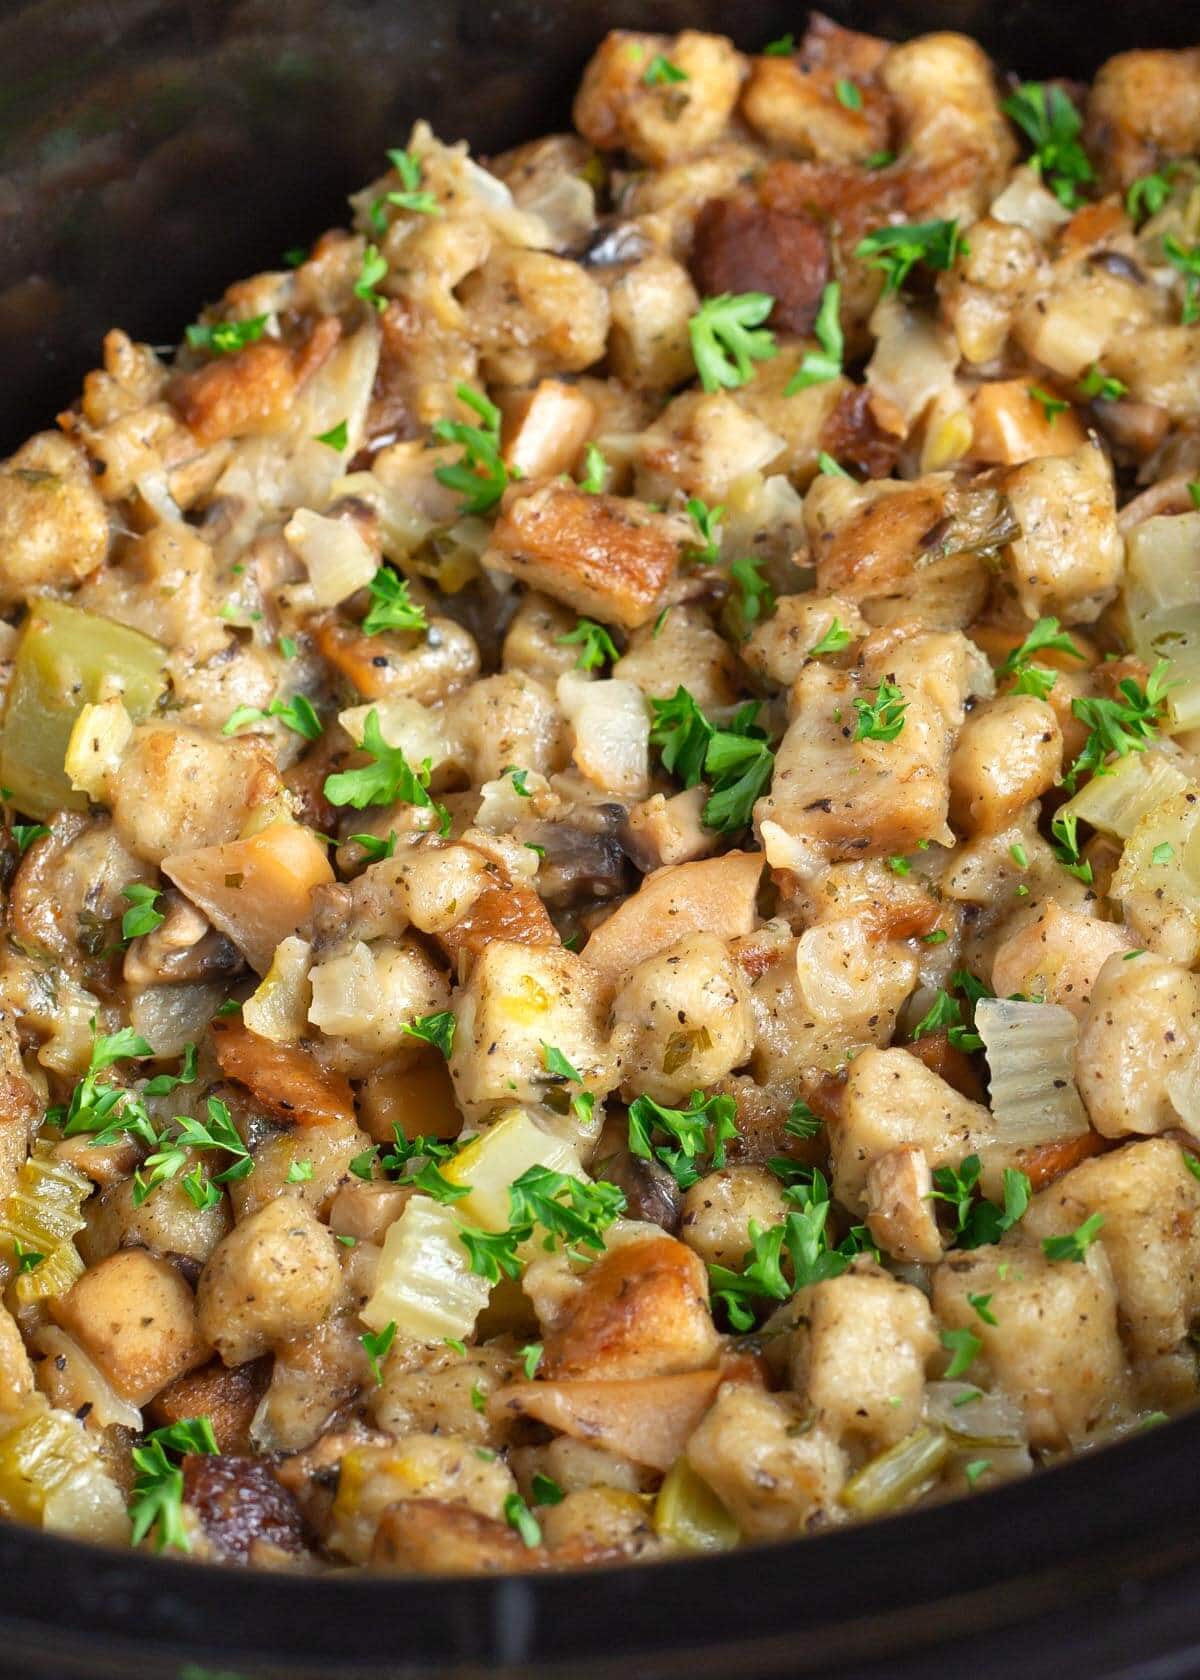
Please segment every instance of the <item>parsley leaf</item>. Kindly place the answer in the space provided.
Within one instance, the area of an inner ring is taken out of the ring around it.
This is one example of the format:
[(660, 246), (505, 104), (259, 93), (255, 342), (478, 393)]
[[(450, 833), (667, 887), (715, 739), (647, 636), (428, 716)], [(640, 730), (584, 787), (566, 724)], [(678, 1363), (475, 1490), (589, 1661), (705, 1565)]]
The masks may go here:
[(521, 1270), (517, 1249), (532, 1234), (528, 1228), (513, 1227), (501, 1232), (494, 1232), (463, 1226), (457, 1235), (468, 1254), (472, 1272), (494, 1284), (499, 1282), (501, 1273), (516, 1280)]
[(343, 419), (324, 433), (316, 435), (314, 441), (319, 442), (340, 453), (346, 450), (348, 443), (348, 421)]
[(886, 292), (898, 291), (916, 264), (921, 262), (936, 270), (949, 270), (959, 253), (968, 254), (969, 247), (959, 232), (957, 220), (935, 220), (924, 223), (880, 227), (869, 233), (855, 248), (855, 257), (884, 272)]
[(686, 501), (686, 511), (695, 524), (703, 546), (688, 546), (687, 557), (697, 563), (710, 564), (717, 562), (721, 537), (720, 521), (725, 511), (723, 504), (710, 508), (702, 499), (692, 496)]
[(863, 101), (861, 91), (853, 81), (847, 78), (839, 78), (835, 85), (835, 94), (838, 101), (844, 108), (856, 112), (861, 110)]
[(1200, 319), (1200, 242), (1185, 249), (1175, 236), (1168, 234), (1163, 238), (1163, 251), (1168, 261), (1184, 278), (1184, 286), (1181, 317), (1181, 324), (1190, 325)]
[(390, 630), (413, 631), (425, 631), (429, 627), (424, 609), (411, 600), (409, 579), (399, 577), (389, 567), (380, 566), (368, 585), (373, 605), (361, 624), (364, 634), (371, 636)]
[(855, 696), (853, 703), (858, 719), (853, 737), (855, 741), (870, 739), (885, 741), (894, 740), (904, 728), (904, 715), (908, 704), (898, 686), (885, 679), (880, 682), (873, 701), (865, 696)]
[[(696, 1164), (706, 1153), (714, 1170), (726, 1165), (726, 1143), (738, 1134), (736, 1123), (737, 1101), (729, 1095), (714, 1094), (706, 1097), (701, 1090), (692, 1091), (687, 1109), (671, 1109), (644, 1095), (637, 1097), (628, 1109), (628, 1144), (631, 1154), (643, 1160), (658, 1159), (674, 1176), (681, 1189), (685, 1190), (700, 1179)], [(668, 1144), (654, 1139), (656, 1133), (671, 1140)]]
[(644, 86), (654, 86), (676, 84), (690, 80), (687, 73), (662, 54), (656, 54), (641, 77)]
[(23, 857), (26, 852), (35, 841), (50, 834), (51, 830), (44, 824), (21, 824), (15, 823), (10, 826), (10, 833), (16, 844), (19, 856)]
[(1105, 1221), (1103, 1212), (1096, 1212), (1089, 1216), (1073, 1231), (1065, 1235), (1043, 1238), (1042, 1248), (1046, 1258), (1052, 1261), (1082, 1262), (1089, 1246), (1096, 1238)]
[(718, 730), (703, 714), (690, 692), (681, 686), (668, 701), (650, 700), (652, 716), (651, 743), (659, 747), (665, 768), (691, 787), (708, 778), (711, 793), (702, 813), (703, 824), (720, 832), (731, 832), (749, 822), (753, 804), (769, 782), (775, 758), (754, 721), (760, 706), (755, 701), (741, 707), (726, 730)]
[(1029, 82), (1020, 84), (1011, 96), (1002, 102), (1002, 109), (1024, 132), (1034, 148), (1029, 163), (1065, 208), (1076, 209), (1081, 201), (1079, 187), (1094, 180), (1093, 168), (1078, 138), (1082, 129), (1082, 118), (1069, 97), (1056, 85)]
[(982, 1339), (969, 1329), (943, 1329), (940, 1334), (941, 1344), (953, 1355), (944, 1373), (944, 1380), (953, 1381), (963, 1376), (973, 1363), (983, 1346)]
[(1044, 417), (1048, 424), (1053, 425), (1058, 414), (1067, 411), (1070, 407), (1070, 403), (1055, 396), (1039, 385), (1030, 385), (1027, 393), (1042, 409)]
[(595, 443), (588, 443), (585, 452), (583, 477), (578, 481), (578, 487), (587, 494), (599, 494), (603, 491), (607, 466), (605, 458)]
[(1079, 389), (1082, 395), (1108, 401), (1115, 401), (1128, 394), (1128, 388), (1119, 378), (1103, 375), (1098, 364), (1093, 363), (1085, 375), (1079, 382)]
[(402, 1031), (406, 1034), (425, 1041), (439, 1049), (445, 1058), (449, 1060), (453, 1047), (456, 1025), (456, 1019), (451, 1011), (445, 1010), (417, 1018), (403, 1026)]
[(797, 1098), (792, 1104), (789, 1114), (784, 1126), (785, 1134), (806, 1140), (818, 1135), (822, 1125), (821, 1119), (803, 1099)]
[(1091, 884), (1093, 879), (1092, 863), (1082, 860), (1077, 836), (1078, 814), (1062, 809), (1052, 818), (1051, 827), (1056, 858), (1063, 868), (1086, 884)]
[(223, 736), (236, 735), (242, 728), (277, 718), (288, 728), (310, 742), (320, 738), (322, 731), (320, 720), (310, 700), (305, 695), (297, 693), (289, 702), (279, 698), (273, 700), (265, 711), (246, 705), (237, 706), (221, 730)]
[(1083, 749), (1063, 779), (1063, 786), (1072, 793), (1082, 773), (1102, 773), (1109, 753), (1124, 758), (1129, 752), (1142, 752), (1154, 736), (1164, 708), (1169, 662), (1161, 659), (1148, 677), (1144, 691), (1132, 677), (1123, 678), (1117, 685), (1120, 698), (1077, 697), (1072, 700), (1072, 713), (1089, 727), (1090, 733)]
[(386, 1357), (394, 1341), (397, 1328), (395, 1321), (389, 1321), (383, 1330), (376, 1334), (369, 1332), (362, 1335), (360, 1340), (367, 1357), (369, 1366), (377, 1386), (382, 1386), (383, 1381), (381, 1363)]
[(157, 1551), (169, 1546), (187, 1552), (190, 1546), (182, 1518), (184, 1484), (182, 1470), (170, 1455), (184, 1456), (190, 1454), (215, 1455), (218, 1449), (211, 1422), (207, 1417), (183, 1419), (147, 1434), (141, 1443), (132, 1449), (131, 1460), (136, 1472), (129, 1511), (132, 1522), (131, 1544), (137, 1546), (153, 1529)]
[(1020, 646), (1010, 652), (997, 671), (997, 677), (1015, 676), (1014, 694), (1031, 694), (1040, 699), (1046, 699), (1058, 677), (1054, 670), (1033, 663), (1033, 656), (1040, 651), (1056, 651), (1081, 660), (1085, 657), (1076, 646), (1069, 635), (1062, 631), (1058, 619), (1054, 617), (1039, 618)]
[(561, 1238), (566, 1245), (581, 1245), (601, 1252), (605, 1246), (601, 1233), (625, 1211), (626, 1198), (616, 1185), (603, 1181), (587, 1182), (536, 1164), (527, 1169), (509, 1186), (510, 1228), (529, 1233), (536, 1224), (552, 1236)]
[(706, 300), (688, 322), (694, 361), (704, 390), (711, 392), (722, 388), (735, 389), (746, 383), (752, 375), (754, 363), (774, 357), (776, 350), (774, 334), (763, 325), (771, 313), (775, 300), (766, 293), (750, 292), (736, 295), (726, 293)]
[(325, 779), (324, 794), (331, 804), (361, 809), (372, 804), (386, 805), (398, 800), (420, 807), (438, 809), (428, 792), (430, 761), (426, 760), (418, 773), (410, 767), (401, 748), (389, 746), (383, 737), (377, 710), (372, 708), (365, 720), (362, 746), (373, 762), (361, 768), (333, 774)]
[(825, 451), (819, 451), (817, 458), (818, 470), (822, 475), (836, 477), (853, 481), (852, 475)]
[(386, 308), (387, 300), (374, 289), (388, 273), (387, 261), (373, 243), (367, 242), (364, 248), (360, 271), (353, 288), (355, 295), (381, 311)]
[(575, 669), (593, 670), (602, 668), (606, 661), (614, 662), (621, 656), (611, 636), (605, 627), (595, 621), (581, 616), (573, 630), (555, 638), (559, 645), (578, 645), (580, 650), (576, 658)]
[(540, 1472), (534, 1472), (531, 1484), (531, 1492), (534, 1503), (541, 1506), (552, 1506), (562, 1502), (566, 1496), (562, 1487), (552, 1478)]
[(990, 1307), (992, 1293), (968, 1293), (966, 1299), (983, 1322), (991, 1326), (996, 1326), (998, 1321)]
[(840, 653), (853, 640), (851, 633), (842, 627), (836, 615), (829, 627), (818, 641), (808, 649), (808, 657), (815, 658)]
[(228, 354), (238, 351), (262, 337), (269, 318), (267, 313), (250, 319), (239, 321), (224, 321), (208, 324), (201, 323), (189, 325), (186, 330), (186, 341), (191, 348), (207, 350), (217, 354)]
[(838, 282), (830, 282), (824, 288), (814, 326), (814, 333), (820, 347), (819, 352), (808, 351), (785, 388), (784, 395), (789, 396), (814, 385), (835, 379), (841, 374), (844, 352), (844, 339), (839, 319), (840, 288)]
[(122, 888), (122, 896), (130, 903), (130, 909), (124, 912), (121, 925), (122, 939), (126, 942), (152, 932), (164, 922), (165, 916), (154, 907), (156, 901), (161, 895), (160, 890), (145, 883), (134, 882)]
[(397, 842), (396, 830), (391, 830), (386, 841), (368, 833), (360, 833), (349, 836), (350, 841), (360, 846), (366, 854), (368, 862), (373, 864), (394, 856)]
[[(88, 1067), (83, 1078), (75, 1087), (66, 1110), (50, 1110), (47, 1115), (47, 1120), (61, 1122), (64, 1137), (98, 1131), (124, 1116), (128, 1109), (130, 1127), (143, 1123), (149, 1126), (144, 1109), (131, 1091), (123, 1087), (99, 1082), (98, 1074), (121, 1060), (146, 1058), (153, 1054), (151, 1046), (131, 1028), (124, 1028), (111, 1035), (97, 1035), (94, 1017), (92, 1021), (93, 1043)], [(155, 1143), (157, 1139), (151, 1127), (148, 1141)]]
[(1126, 208), (1131, 219), (1136, 223), (1158, 214), (1166, 204), (1171, 188), (1170, 178), (1175, 168), (1169, 164), (1160, 171), (1141, 176), (1132, 182), (1126, 193)]
[(390, 190), (372, 204), (369, 214), (371, 225), (377, 233), (385, 233), (387, 226), (387, 219), (383, 208), (385, 203), (415, 214), (442, 215), (442, 208), (432, 192), (420, 189), (422, 170), (421, 162), (404, 149), (388, 149), (387, 156), (402, 180), (402, 190)]
[(788, 32), (766, 44), (762, 49), (762, 55), (767, 56), (789, 56), (794, 52), (796, 43), (794, 33)]
[(731, 623), (729, 627), (738, 638), (744, 640), (750, 635), (752, 626), (762, 618), (769, 617), (775, 608), (777, 598), (769, 581), (760, 574), (767, 561), (761, 558), (748, 557), (733, 561), (730, 567), (730, 576), (735, 589), (729, 600)]
[(530, 1511), (523, 1498), (517, 1493), (513, 1493), (504, 1498), (503, 1509), (505, 1520), (517, 1533), (527, 1549), (535, 1549), (541, 1544), (542, 1534), (540, 1526)]
[(543, 1355), (544, 1347), (543, 1343), (531, 1343), (525, 1345), (520, 1351), (521, 1363), (527, 1380), (533, 1380)]
[(455, 387), (458, 399), (477, 414), (482, 424), (477, 426), (445, 418), (436, 421), (432, 429), (434, 437), (443, 442), (460, 444), (464, 454), (456, 464), (436, 467), (434, 475), (438, 482), (464, 496), (460, 511), (466, 514), (482, 514), (492, 509), (500, 499), (510, 479), (520, 477), (519, 473), (506, 465), (500, 453), (500, 411), (485, 395), (464, 384)]
[[(787, 1190), (788, 1198), (801, 1198), (801, 1206), (788, 1214), (783, 1222), (764, 1230), (752, 1219), (748, 1232), (751, 1244), (740, 1271), (713, 1264), (708, 1268), (715, 1297), (724, 1303), (732, 1327), (740, 1333), (751, 1329), (755, 1319), (749, 1303), (757, 1298), (786, 1301), (796, 1290), (840, 1275), (864, 1246), (860, 1229), (856, 1228), (834, 1248), (829, 1243), (826, 1227), (830, 1207), (828, 1186), (823, 1174), (814, 1168), (811, 1184)], [(790, 1281), (782, 1269), (785, 1255), (792, 1267)]]

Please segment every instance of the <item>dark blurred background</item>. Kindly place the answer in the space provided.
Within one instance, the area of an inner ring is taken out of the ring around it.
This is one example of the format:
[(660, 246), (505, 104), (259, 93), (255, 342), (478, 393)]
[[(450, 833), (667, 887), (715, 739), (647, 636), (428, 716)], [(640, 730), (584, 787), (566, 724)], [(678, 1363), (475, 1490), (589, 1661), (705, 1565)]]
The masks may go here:
[[(150, 342), (173, 342), (201, 304), (242, 274), (277, 263), (282, 252), (342, 218), (344, 195), (381, 168), (385, 146), (402, 144), (415, 115), (428, 115), (441, 137), (493, 150), (565, 123), (577, 73), (601, 34), (611, 26), (720, 29), (751, 49), (787, 29), (802, 33), (805, 11), (773, 0), (706, 0), (421, 0), (0, 0), (0, 450), (10, 447), (72, 398), (107, 326), (118, 324)], [(825, 8), (840, 19), (896, 37), (936, 26), (976, 33), (1007, 68), (1082, 75), (1134, 33), (1147, 44), (1181, 44), (1200, 33), (1195, 0), (1143, 0), (1133, 20), (1124, 8), (1059, 4), (1059, 0), (829, 0)]]

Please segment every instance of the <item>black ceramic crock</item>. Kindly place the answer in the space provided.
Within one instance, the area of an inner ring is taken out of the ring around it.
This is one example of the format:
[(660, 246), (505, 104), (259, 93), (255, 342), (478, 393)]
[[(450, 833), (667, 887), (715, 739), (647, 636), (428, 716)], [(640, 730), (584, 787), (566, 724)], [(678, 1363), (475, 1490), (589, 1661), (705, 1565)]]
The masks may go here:
[[(420, 1676), (563, 1680), (738, 1680), (801, 1675), (836, 1680), (1178, 1680), (1200, 1673), (1200, 1414), (979, 1498), (769, 1549), (638, 1570), (503, 1580), (404, 1580), (349, 1573), (310, 1580), (230, 1571), (80, 1546), (0, 1523), (0, 1673), (12, 1680), (400, 1680)], [(494, 149), (562, 125), (581, 64), (607, 27), (720, 28), (749, 48), (803, 23), (803, 11), (766, 0), (222, 0), (0, 0), (0, 446), (13, 445), (71, 399), (111, 323), (150, 341), (172, 342), (204, 301), (341, 218), (343, 194), (377, 171), (385, 146), (401, 143), (414, 116), (429, 116), (440, 136)], [(976, 34), (1006, 69), (1086, 77), (1107, 54), (1135, 45), (1183, 45), (1200, 38), (1197, 0), (1147, 0), (1121, 7), (1091, 0), (825, 0), (838, 19), (896, 37), (945, 26)]]

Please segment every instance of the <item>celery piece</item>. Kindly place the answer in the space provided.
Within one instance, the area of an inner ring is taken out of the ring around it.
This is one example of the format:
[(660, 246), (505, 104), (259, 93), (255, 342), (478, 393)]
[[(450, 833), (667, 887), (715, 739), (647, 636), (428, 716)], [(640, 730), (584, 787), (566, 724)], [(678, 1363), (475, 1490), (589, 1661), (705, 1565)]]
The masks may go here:
[(86, 809), (87, 796), (72, 789), (63, 765), (73, 723), (84, 705), (119, 695), (135, 722), (151, 714), (165, 688), (165, 650), (156, 642), (129, 627), (47, 597), (33, 603), (18, 642), (0, 745), (0, 782), (11, 791), (11, 804), (25, 813), (44, 819), (60, 808)]
[(712, 1552), (732, 1549), (739, 1541), (739, 1532), (732, 1516), (709, 1486), (695, 1472), (685, 1458), (680, 1457), (664, 1478), (654, 1505), (654, 1524), (659, 1536), (685, 1552)]
[(912, 1433), (870, 1461), (847, 1483), (840, 1496), (843, 1504), (860, 1516), (866, 1517), (880, 1515), (900, 1508), (925, 1491), (934, 1479), (948, 1456), (950, 1445), (947, 1435), (940, 1430), (921, 1425)]

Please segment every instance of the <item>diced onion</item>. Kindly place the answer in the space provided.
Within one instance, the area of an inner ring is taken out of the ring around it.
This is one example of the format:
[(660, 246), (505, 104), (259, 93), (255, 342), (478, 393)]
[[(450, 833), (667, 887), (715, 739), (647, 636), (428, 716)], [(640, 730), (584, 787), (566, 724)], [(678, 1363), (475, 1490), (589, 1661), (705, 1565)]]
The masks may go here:
[(542, 1130), (523, 1109), (515, 1108), (507, 1112), (442, 1168), (443, 1175), (456, 1185), (468, 1187), (471, 1193), (454, 1206), (466, 1221), (495, 1232), (506, 1229), (510, 1222), (509, 1185), (530, 1167), (541, 1166), (576, 1177), (584, 1177), (578, 1156), (571, 1144)]
[(107, 803), (109, 777), (116, 771), (133, 732), (133, 722), (120, 697), (112, 697), (97, 704), (84, 704), (72, 728), (64, 760), (64, 769), (73, 789), (85, 793), (93, 803)]
[(1185, 1065), (1169, 1074), (1166, 1080), (1167, 1095), (1180, 1120), (1182, 1126), (1195, 1137), (1200, 1138), (1200, 1053), (1194, 1053)]
[(229, 993), (223, 982), (196, 982), (147, 986), (135, 992), (130, 1004), (130, 1024), (135, 1032), (147, 1040), (157, 1057), (166, 1059), (182, 1054), (187, 1044), (199, 1042), (208, 1024)]
[(1002, 1391), (984, 1391), (968, 1382), (942, 1381), (929, 1383), (926, 1387), (923, 1404), (923, 1416), (927, 1422), (946, 1431), (957, 1441), (983, 1446), (1025, 1446), (1026, 1437), (1021, 1409)]
[(1075, 816), (1103, 833), (1123, 840), (1129, 837), (1142, 819), (1171, 795), (1181, 792), (1190, 785), (1189, 780), (1167, 751), (1155, 749), (1126, 755), (1102, 775), (1094, 775), (1063, 809), (1060, 815)]
[(326, 607), (336, 605), (369, 583), (377, 571), (377, 558), (356, 526), (347, 520), (331, 518), (300, 507), (285, 526), (284, 536), (293, 551), (306, 567), (316, 605)]
[(1200, 511), (1150, 517), (1134, 528), (1127, 538), (1128, 576), (1126, 599), (1135, 651), (1151, 668), (1160, 658), (1169, 660), (1166, 728), (1173, 734), (1200, 727)]
[(768, 819), (761, 823), (761, 839), (768, 865), (773, 869), (786, 869), (802, 877), (812, 874), (822, 865), (821, 855), (802, 838), (792, 835), (776, 821)]
[(1200, 954), (1200, 796), (1191, 788), (1172, 795), (1143, 817), (1127, 839), (1121, 861), (1111, 883), (1110, 896), (1122, 905), (1128, 926), (1141, 942), (1162, 956), (1190, 966)]
[(613, 679), (591, 681), (576, 672), (566, 672), (558, 679), (557, 700), (574, 731), (573, 761), (587, 780), (618, 797), (642, 797), (649, 791), (649, 716), (642, 690), (632, 681)]
[(691, 1467), (686, 1458), (680, 1457), (664, 1478), (654, 1505), (655, 1528), (660, 1537), (683, 1551), (692, 1553), (726, 1551), (737, 1545), (740, 1536), (736, 1522), (711, 1488)]
[(840, 1495), (841, 1503), (861, 1517), (881, 1515), (910, 1503), (932, 1486), (950, 1450), (950, 1439), (943, 1430), (922, 1426), (870, 1461), (847, 1482)]
[(1024, 165), (1013, 173), (1004, 189), (992, 203), (990, 212), (993, 218), (1003, 223), (1023, 227), (1042, 243), (1049, 242), (1060, 227), (1069, 220), (1071, 214), (1043, 184), (1040, 178), (1029, 165)]
[(1081, 1135), (1090, 1128), (1074, 1079), (1074, 1062), (1079, 1026), (1074, 1016), (1061, 1005), (986, 998), (976, 1003), (975, 1026), (984, 1043), (990, 1074), (990, 1100), (998, 1140), (1009, 1145), (1044, 1143)]
[(489, 1282), (471, 1271), (468, 1253), (460, 1238), (464, 1223), (454, 1209), (417, 1194), (409, 1200), (400, 1216), (387, 1230), (378, 1265), (375, 1289), (359, 1314), (370, 1329), (380, 1333), (392, 1322), (401, 1334), (433, 1344), (450, 1337), (462, 1339), (472, 1334), (478, 1314), (486, 1307), (490, 1293)]
[(401, 749), (413, 771), (419, 771), (427, 758), (434, 771), (452, 756), (453, 751), (439, 716), (416, 701), (404, 698), (386, 698), (343, 710), (337, 720), (358, 746), (362, 744), (367, 717), (373, 710), (377, 715), (381, 734), (388, 746)]
[(52, 1386), (46, 1380), (46, 1365), (53, 1366), (52, 1397), (63, 1404), (64, 1409), (77, 1412), (82, 1405), (88, 1405), (87, 1419), (90, 1425), (102, 1429), (116, 1424), (139, 1433), (143, 1427), (142, 1412), (118, 1394), (100, 1369), (74, 1339), (55, 1325), (44, 1325), (33, 1334), (32, 1341), (38, 1353), (45, 1356), (36, 1369), (43, 1386)]
[(893, 402), (910, 428), (935, 397), (952, 385), (960, 354), (954, 335), (941, 327), (930, 316), (909, 307), (897, 293), (884, 292), (868, 323), (877, 341), (866, 371), (866, 381), (873, 391)]
[(374, 1022), (380, 999), (375, 966), (369, 947), (358, 940), (345, 954), (331, 957), (312, 967), (308, 974), (311, 992), (308, 1020), (323, 1032), (333, 1036), (363, 1033)]
[(304, 1034), (313, 991), (307, 975), (312, 964), (312, 946), (297, 936), (290, 936), (277, 945), (270, 967), (257, 989), (243, 1004), (242, 1014), (244, 1023), (251, 1031), (276, 1043), (293, 1043)]

